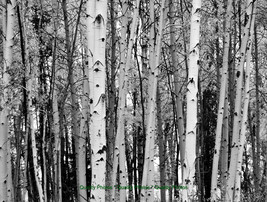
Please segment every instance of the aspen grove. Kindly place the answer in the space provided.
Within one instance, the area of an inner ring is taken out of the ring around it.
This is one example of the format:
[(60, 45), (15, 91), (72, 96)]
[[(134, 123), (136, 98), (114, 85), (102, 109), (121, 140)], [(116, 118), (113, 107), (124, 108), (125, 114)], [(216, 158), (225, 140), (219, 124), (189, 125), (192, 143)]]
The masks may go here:
[(267, 202), (267, 106), (267, 1), (263, 0), (75, 0), (1, 0), (0, 7), (0, 202), (127, 202), (218, 202)]

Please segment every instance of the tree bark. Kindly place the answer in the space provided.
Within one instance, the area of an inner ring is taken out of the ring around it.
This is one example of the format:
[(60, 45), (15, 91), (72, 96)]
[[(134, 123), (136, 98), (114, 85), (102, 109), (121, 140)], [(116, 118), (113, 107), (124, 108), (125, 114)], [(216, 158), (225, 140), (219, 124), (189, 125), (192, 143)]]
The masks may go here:
[[(115, 84), (116, 76), (116, 64), (117, 66), (116, 58), (117, 60), (116, 51), (117, 46), (116, 35), (116, 24), (117, 22), (116, 17), (117, 17), (116, 13), (117, 9), (115, 0), (110, 0), (110, 15), (111, 37), (110, 41), (111, 45), (111, 53), (110, 76), (108, 80), (107, 78), (107, 83), (109, 87), (108, 102), (108, 113), (107, 146), (107, 163), (106, 165), (107, 173), (112, 173), (112, 165), (114, 150), (115, 141), (116, 121), (117, 116), (116, 115), (116, 88)], [(112, 185), (112, 175), (106, 175), (106, 185), (108, 186)], [(112, 195), (112, 190), (106, 190), (106, 200), (107, 200), (111, 199)]]
[[(145, 148), (145, 157), (143, 174), (142, 181), (142, 186), (154, 186), (154, 153), (155, 131), (156, 109), (156, 96), (158, 81), (159, 67), (160, 63), (161, 43), (163, 31), (165, 24), (165, 18), (164, 20), (166, 10), (165, 7), (165, 0), (162, 0), (161, 4), (160, 13), (160, 17), (158, 31), (156, 39), (155, 56), (150, 55), (150, 67), (151, 71), (149, 77), (149, 83), (152, 85), (149, 88), (149, 92), (148, 111), (147, 130)], [(154, 189), (153, 188), (146, 190), (142, 188), (141, 193), (142, 201), (145, 197), (145, 199), (151, 202), (155, 201), (154, 200)], [(154, 13), (154, 8), (153, 4), (150, 4), (150, 12), (152, 12), (151, 19), (153, 19)], [(153, 35), (149, 36), (153, 38)], [(152, 53), (152, 51), (149, 52)]]
[[(165, 180), (165, 168), (166, 164), (165, 162), (166, 156), (164, 147), (167, 145), (164, 145), (164, 137), (162, 129), (161, 104), (161, 99), (159, 87), (158, 86), (157, 93), (157, 118), (158, 122), (157, 127), (158, 132), (159, 150), (159, 162), (160, 162), (159, 166), (160, 172), (160, 186), (162, 187), (166, 185)], [(161, 189), (160, 192), (161, 198), (161, 202), (165, 202), (166, 200), (166, 191), (165, 189)]]
[[(77, 97), (76, 92), (76, 86), (74, 80), (75, 74), (74, 76), (73, 58), (73, 54), (75, 47), (76, 36), (74, 34), (74, 38), (72, 48), (71, 45), (71, 40), (69, 24), (68, 13), (67, 8), (67, 4), (66, 0), (62, 0), (61, 5), (63, 12), (64, 23), (65, 33), (65, 42), (67, 51), (67, 55), (68, 77), (68, 81), (70, 86), (71, 100), (72, 131), (73, 138), (75, 147), (74, 154), (75, 152), (76, 176), (77, 182), (76, 186), (78, 199), (80, 197), (80, 193), (81, 191), (80, 186), (79, 171), (80, 173), (79, 166), (79, 155), (78, 151), (79, 145), (79, 135), (78, 114), (79, 106)], [(78, 18), (79, 20), (79, 12), (78, 14)], [(77, 25), (79, 22), (77, 19)]]
[(217, 191), (217, 183), (218, 167), (220, 154), (221, 144), (222, 130), (226, 131), (223, 128), (223, 121), (225, 116), (224, 112), (226, 112), (225, 105), (225, 103), (228, 103), (228, 97), (226, 91), (228, 79), (229, 50), (230, 44), (231, 23), (232, 13), (232, 0), (229, 0), (227, 5), (227, 9), (225, 31), (224, 47), (223, 60), (222, 78), (221, 83), (220, 94), (217, 119), (216, 134), (214, 153), (212, 170), (211, 191), (211, 199), (212, 201), (216, 201), (218, 196), (216, 195)]
[(58, 102), (58, 93), (59, 95), (58, 87), (60, 84), (57, 77), (61, 76), (57, 68), (58, 64), (57, 59), (57, 39), (58, 35), (57, 31), (58, 21), (57, 19), (58, 7), (57, 3), (53, 1), (52, 3), (54, 11), (53, 13), (54, 31), (54, 35), (52, 59), (52, 67), (54, 74), (53, 95), (52, 99), (53, 99), (52, 103), (53, 117), (53, 127), (55, 136), (53, 157), (54, 159), (54, 173), (55, 171), (54, 177), (55, 175), (54, 182), (54, 195), (56, 201), (61, 202), (62, 200), (62, 191), (61, 170), (61, 146), (60, 125), (59, 111)]
[[(174, 25), (175, 27), (174, 14), (174, 1), (170, 0), (169, 8), (170, 12), (169, 17), (170, 15), (170, 45), (171, 59), (173, 67), (174, 77), (174, 85), (176, 101), (176, 116), (178, 123), (178, 135), (177, 140), (179, 139), (180, 158), (180, 162), (182, 166), (184, 163), (185, 141), (184, 120), (182, 101), (182, 99), (181, 86), (180, 86), (178, 77), (179, 77), (178, 67), (179, 67), (178, 63), (178, 59), (175, 47), (175, 40), (176, 42), (175, 36), (175, 32)], [(183, 175), (183, 169), (182, 171), (182, 177)]]
[[(40, 202), (44, 202), (44, 198), (43, 191), (41, 183), (41, 176), (39, 176), (39, 171), (40, 169), (38, 164), (37, 147), (36, 139), (35, 134), (37, 128), (36, 127), (37, 123), (36, 122), (36, 116), (35, 111), (36, 109), (33, 104), (33, 96), (34, 98), (33, 91), (33, 86), (35, 86), (34, 79), (37, 75), (36, 76), (36, 71), (33, 69), (31, 69), (30, 65), (27, 61), (26, 64), (26, 74), (28, 79), (26, 87), (27, 87), (28, 93), (28, 108), (27, 110), (29, 118), (29, 129), (31, 136), (31, 141), (33, 164), (34, 173), (34, 177), (36, 184), (38, 192), (38, 194)], [(27, 41), (25, 37), (25, 52), (26, 58), (28, 58), (28, 54)], [(25, 33), (27, 33), (26, 30)]]
[(185, 158), (184, 165), (182, 165), (183, 169), (183, 182), (182, 180), (183, 185), (188, 187), (188, 189), (182, 189), (182, 201), (186, 202), (190, 201), (195, 194), (196, 191), (194, 185), (195, 170), (196, 150), (196, 139), (197, 117), (197, 111), (198, 89), (198, 74), (199, 68), (200, 36), (200, 18), (201, 0), (193, 0), (192, 5), (191, 17), (191, 21), (190, 26), (191, 26), (190, 35), (190, 44), (189, 63), (189, 67), (187, 89), (187, 105), (186, 128), (185, 151)]
[[(130, 66), (133, 45), (134, 43), (134, 36), (136, 35), (136, 31), (137, 25), (140, 0), (137, 0), (136, 4), (134, 9), (133, 20), (131, 27), (130, 36), (128, 46), (126, 50), (126, 46), (127, 40), (126, 41), (127, 19), (127, 15), (123, 16), (122, 29), (122, 36), (125, 37), (121, 44), (121, 62), (119, 80), (119, 94), (118, 113), (117, 111), (118, 117), (118, 123), (115, 144), (114, 158), (113, 167), (113, 183), (115, 186), (118, 161), (119, 161), (120, 175), (120, 182), (119, 186), (126, 186), (126, 182), (125, 153), (125, 123), (126, 101), (126, 91), (128, 87), (128, 73)], [(122, 202), (126, 200), (126, 190), (121, 188), (120, 193), (120, 201)], [(122, 13), (126, 14), (127, 6), (127, 1), (124, 1), (122, 10), (125, 11)], [(112, 200), (115, 200), (115, 194), (113, 190), (112, 196)], [(125, 59), (125, 52), (123, 51), (127, 51), (127, 56)]]
[[(82, 106), (81, 113), (82, 114), (80, 128), (78, 143), (79, 144), (78, 151), (79, 159), (78, 157), (79, 171), (79, 177), (78, 175), (79, 181), (79, 186), (84, 185), (82, 186), (87, 186), (86, 177), (86, 142), (88, 135), (89, 113), (89, 105), (88, 98), (89, 86), (88, 77), (89, 79), (88, 71), (86, 71), (87, 68), (85, 67), (83, 84)], [(85, 202), (88, 200), (87, 197), (87, 189), (82, 189), (80, 190), (79, 201), (81, 202)], [(85, 65), (86, 66), (87, 59), (86, 61), (82, 61), (84, 67)]]
[(87, 1), (87, 37), (88, 59), (89, 81), (89, 93), (90, 113), (90, 126), (89, 130), (91, 146), (91, 167), (92, 171), (91, 176), (91, 185), (96, 187), (101, 186), (99, 189), (92, 189), (91, 192), (90, 201), (105, 201), (105, 189), (101, 187), (105, 186), (106, 164), (106, 96), (105, 92), (106, 78), (106, 67), (105, 52), (106, 36), (107, 14), (107, 0), (97, 1), (93, 0), (91, 1)]
[(248, 0), (247, 5), (246, 16), (248, 16), (247, 22), (246, 22), (240, 51), (241, 55), (239, 64), (238, 65), (238, 70), (236, 74), (237, 84), (236, 91), (235, 106), (234, 119), (233, 132), (233, 136), (231, 146), (231, 157), (229, 171), (229, 177), (227, 182), (226, 193), (226, 201), (232, 201), (234, 196), (235, 184), (236, 171), (237, 165), (238, 152), (239, 136), (240, 125), (241, 119), (240, 121), (241, 109), (241, 101), (243, 85), (243, 80), (244, 66), (246, 55), (248, 48), (247, 44), (250, 30), (251, 28), (251, 20), (253, 7), (254, 3), (250, 0)]
[(13, 56), (12, 52), (13, 40), (14, 35), (13, 32), (15, 16), (15, 7), (16, 1), (14, 0), (10, 1), (2, 0), (3, 6), (6, 6), (6, 11), (4, 8), (2, 12), (3, 18), (2, 17), (3, 35), (3, 66), (3, 70), (2, 81), (4, 86), (3, 95), (1, 98), (0, 121), (0, 146), (1, 144), (0, 153), (0, 201), (6, 201), (10, 202), (14, 200), (13, 188), (12, 184), (11, 161), (9, 131), (9, 124), (8, 122), (10, 107), (9, 105), (11, 100), (10, 93), (8, 87), (10, 81), (9, 76), (9, 70), (11, 69)]
[(255, 29), (254, 33), (254, 37), (255, 43), (254, 41), (255, 53), (255, 76), (256, 100), (256, 132), (255, 139), (256, 137), (256, 158), (252, 160), (254, 161), (255, 159), (255, 168), (254, 166), (255, 172), (255, 182), (255, 191), (257, 195), (259, 193), (259, 189), (260, 171), (260, 158), (261, 154), (260, 147), (260, 109), (259, 104), (260, 106), (259, 93), (259, 75), (258, 56), (258, 46), (257, 33), (257, 29), (256, 25), (251, 29)]
[[(248, 116), (248, 110), (250, 95), (250, 68), (251, 60), (250, 62), (251, 57), (252, 47), (252, 41), (254, 29), (255, 14), (252, 14), (252, 19), (250, 32), (249, 37), (250, 35), (250, 39), (248, 43), (248, 48), (246, 58), (245, 82), (245, 85), (244, 94), (245, 92), (244, 99), (243, 114), (241, 126), (241, 130), (239, 139), (238, 150), (237, 166), (236, 170), (237, 172), (235, 180), (235, 184), (234, 201), (237, 202), (241, 201), (241, 181), (242, 169), (243, 155), (244, 145), (246, 137), (246, 132), (248, 124), (247, 122)], [(257, 10), (255, 8), (257, 7), (254, 7), (253, 11)]]

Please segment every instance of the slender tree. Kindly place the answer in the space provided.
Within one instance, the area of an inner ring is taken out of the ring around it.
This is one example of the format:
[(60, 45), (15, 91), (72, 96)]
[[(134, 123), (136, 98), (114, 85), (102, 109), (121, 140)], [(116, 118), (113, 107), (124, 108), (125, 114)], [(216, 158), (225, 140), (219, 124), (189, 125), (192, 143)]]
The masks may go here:
[(8, 119), (9, 117), (11, 96), (9, 87), (8, 86), (10, 81), (10, 77), (9, 72), (11, 68), (13, 59), (13, 54), (12, 52), (14, 32), (15, 10), (16, 2), (15, 0), (9, 1), (2, 0), (2, 4), (7, 8), (3, 9), (2, 16), (3, 22), (2, 20), (3, 32), (3, 66), (2, 79), (4, 87), (3, 93), (1, 97), (0, 122), (0, 146), (1, 144), (0, 153), (0, 161), (1, 165), (0, 174), (0, 201), (12, 201), (13, 193), (12, 183), (11, 178), (12, 180), (11, 172), (7, 171), (11, 169), (11, 158), (9, 152), (10, 152), (10, 148), (9, 126)]
[(249, 47), (247, 45), (249, 34), (251, 27), (252, 7), (253, 9), (254, 4), (255, 3), (249, 0), (247, 2), (247, 7), (246, 14), (247, 18), (245, 24), (244, 34), (242, 40), (240, 51), (241, 54), (240, 59), (238, 66), (238, 70), (236, 74), (237, 84), (236, 91), (234, 119), (233, 132), (233, 136), (231, 146), (231, 157), (229, 171), (229, 177), (227, 182), (226, 195), (226, 200), (228, 201), (232, 201), (234, 196), (235, 183), (236, 173), (237, 162), (238, 152), (239, 138), (239, 134), (241, 118), (241, 102), (243, 79), (244, 66), (247, 50), (249, 50)]
[[(158, 31), (156, 39), (155, 54), (155, 62), (153, 62), (153, 58), (151, 58), (150, 66), (151, 72), (151, 76), (149, 76), (149, 82), (151, 83), (151, 87), (149, 89), (149, 103), (148, 101), (149, 111), (147, 123), (147, 130), (145, 150), (145, 157), (143, 174), (142, 181), (142, 186), (154, 186), (154, 149), (155, 135), (156, 105), (156, 95), (158, 82), (159, 68), (160, 63), (161, 43), (165, 22), (165, 18), (164, 20), (166, 10), (165, 7), (165, 0), (162, 0), (161, 4), (160, 13), (160, 17)], [(147, 190), (143, 189), (141, 191), (141, 197), (145, 197), (149, 201), (154, 201), (154, 189), (151, 188)], [(155, 9), (152, 5), (149, 9)], [(154, 57), (151, 54), (150, 57)], [(154, 36), (149, 36), (152, 37)]]
[(61, 76), (58, 70), (58, 68), (56, 68), (58, 63), (57, 58), (57, 39), (58, 35), (57, 31), (58, 21), (58, 7), (57, 3), (53, 1), (52, 3), (54, 11), (53, 13), (54, 29), (54, 36), (53, 49), (52, 68), (54, 72), (54, 77), (53, 98), (53, 102), (52, 106), (53, 112), (54, 130), (55, 136), (54, 157), (55, 183), (54, 188), (56, 200), (60, 202), (62, 201), (62, 191), (61, 172), (61, 147), (60, 126), (60, 119), (59, 115), (58, 98), (59, 91), (58, 90), (59, 82), (57, 78)]
[(226, 90), (227, 89), (228, 75), (229, 53), (231, 28), (232, 10), (232, 0), (228, 0), (227, 7), (225, 23), (225, 34), (224, 45), (223, 62), (222, 77), (221, 81), (220, 94), (217, 119), (216, 134), (214, 153), (213, 162), (212, 172), (211, 191), (211, 195), (212, 201), (216, 201), (217, 199), (216, 192), (217, 194), (217, 184), (218, 168), (220, 152), (222, 135), (222, 130), (226, 131), (225, 127), (223, 130), (223, 121), (225, 116), (226, 116), (225, 112), (227, 112), (225, 108), (227, 106), (225, 106), (228, 100)]
[[(181, 165), (183, 165), (184, 159), (184, 151), (185, 147), (184, 146), (185, 142), (184, 139), (185, 135), (183, 134), (185, 133), (184, 128), (184, 120), (183, 111), (182, 98), (181, 87), (179, 84), (179, 73), (178, 69), (179, 67), (178, 62), (179, 64), (178, 57), (176, 52), (175, 43), (176, 39), (175, 38), (175, 22), (174, 18), (175, 10), (174, 11), (175, 6), (174, 5), (175, 1), (170, 0), (169, 6), (170, 12), (169, 16), (170, 18), (170, 45), (171, 59), (173, 67), (174, 77), (174, 86), (176, 101), (176, 116), (178, 123), (178, 133), (179, 137), (176, 138), (180, 140), (179, 141), (180, 157)], [(183, 172), (182, 175), (183, 177)]]
[(193, 0), (192, 5), (191, 15), (191, 19), (190, 28), (191, 26), (190, 34), (190, 38), (189, 69), (188, 73), (187, 94), (187, 105), (186, 128), (185, 151), (185, 156), (184, 165), (182, 165), (183, 169), (183, 179), (182, 181), (183, 185), (189, 188), (182, 190), (182, 201), (191, 201), (195, 194), (196, 194), (194, 184), (195, 169), (196, 151), (196, 135), (197, 121), (197, 117), (198, 83), (199, 60), (200, 48), (200, 28), (201, 0)]
[[(259, 188), (260, 174), (260, 158), (261, 154), (260, 147), (260, 104), (259, 94), (260, 96), (259, 89), (259, 83), (260, 83), (258, 59), (258, 48), (257, 31), (257, 27), (255, 23), (255, 27), (252, 27), (252, 29), (255, 29), (254, 33), (255, 43), (254, 48), (255, 46), (255, 80), (256, 96), (255, 94), (256, 100), (256, 128), (255, 133), (256, 133), (255, 137), (256, 141), (256, 156), (253, 161), (254, 162), (255, 160), (254, 169), (253, 167), (255, 174), (255, 190), (257, 195), (259, 192), (260, 186)], [(255, 8), (253, 11), (256, 10), (256, 5)]]
[[(252, 43), (254, 28), (255, 16), (256, 15), (252, 13), (252, 19), (248, 45), (248, 51), (246, 56), (246, 60), (245, 67), (246, 65), (245, 74), (245, 79), (244, 100), (243, 115), (241, 124), (241, 128), (238, 147), (237, 170), (236, 168), (237, 172), (235, 180), (235, 186), (234, 201), (238, 202), (241, 201), (241, 181), (242, 169), (243, 155), (244, 147), (246, 136), (246, 130), (248, 125), (247, 121), (248, 117), (248, 109), (250, 98), (250, 77), (251, 61)], [(256, 7), (256, 5), (253, 10), (254, 12), (255, 13)]]

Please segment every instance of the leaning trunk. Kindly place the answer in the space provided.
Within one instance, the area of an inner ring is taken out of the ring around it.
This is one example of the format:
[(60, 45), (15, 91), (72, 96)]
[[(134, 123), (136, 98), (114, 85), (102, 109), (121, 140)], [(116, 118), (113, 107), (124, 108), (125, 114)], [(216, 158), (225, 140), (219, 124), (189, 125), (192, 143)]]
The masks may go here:
[(252, 9), (254, 4), (252, 0), (248, 0), (247, 4), (248, 6), (246, 13), (248, 17), (245, 27), (240, 51), (241, 55), (240, 61), (238, 66), (238, 70), (236, 74), (237, 83), (236, 92), (235, 106), (233, 131), (233, 135), (231, 145), (231, 157), (229, 171), (229, 177), (227, 182), (226, 193), (226, 201), (232, 201), (235, 187), (236, 170), (237, 166), (238, 151), (239, 139), (240, 122), (241, 122), (240, 116), (241, 114), (241, 101), (242, 95), (244, 66), (247, 50), (250, 48), (247, 45), (249, 34), (249, 33), (251, 26)]
[(250, 94), (250, 66), (251, 62), (250, 62), (252, 47), (252, 40), (254, 28), (255, 14), (254, 16), (253, 14), (252, 19), (250, 34), (250, 40), (248, 46), (248, 50), (246, 60), (245, 82), (245, 88), (244, 92), (245, 92), (244, 102), (243, 111), (243, 115), (241, 124), (240, 141), (239, 139), (238, 150), (237, 168), (236, 170), (237, 172), (235, 180), (235, 186), (234, 201), (237, 202), (241, 201), (240, 194), (241, 196), (241, 180), (242, 170), (243, 150), (246, 137), (246, 132), (248, 124), (247, 125), (248, 114), (248, 110)]
[[(223, 62), (222, 76), (221, 83), (220, 94), (217, 119), (216, 134), (214, 153), (213, 160), (212, 172), (211, 189), (211, 199), (212, 201), (216, 201), (218, 196), (216, 195), (217, 191), (217, 184), (218, 168), (219, 160), (221, 145), (222, 130), (224, 130), (224, 135), (226, 132), (226, 128), (221, 127), (223, 126), (224, 116), (225, 116), (227, 112), (225, 108), (225, 103), (228, 103), (227, 93), (226, 93), (228, 78), (228, 67), (230, 39), (231, 30), (230, 29), (231, 25), (232, 11), (232, 0), (228, 1), (226, 18), (225, 33), (224, 45)], [(228, 149), (226, 148), (224, 147), (224, 149)]]

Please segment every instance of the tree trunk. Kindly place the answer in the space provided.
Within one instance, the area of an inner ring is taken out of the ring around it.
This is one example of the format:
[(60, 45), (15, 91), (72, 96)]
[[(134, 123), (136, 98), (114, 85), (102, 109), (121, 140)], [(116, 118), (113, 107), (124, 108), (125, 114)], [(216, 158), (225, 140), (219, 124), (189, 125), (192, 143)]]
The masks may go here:
[(54, 69), (55, 75), (55, 81), (53, 92), (53, 102), (52, 106), (53, 112), (53, 125), (55, 137), (54, 148), (54, 153), (53, 151), (54, 157), (54, 162), (55, 178), (55, 182), (54, 186), (55, 196), (56, 200), (60, 202), (62, 201), (61, 172), (61, 144), (60, 129), (59, 116), (58, 99), (58, 95), (59, 93), (57, 88), (58, 84), (58, 81), (56, 80), (58, 76), (58, 72), (56, 68), (56, 40), (54, 43), (53, 56), (53, 60), (52, 65)]
[[(179, 78), (178, 80), (179, 75), (178, 68), (179, 68), (178, 63), (178, 59), (175, 47), (175, 40), (176, 42), (175, 36), (175, 32), (174, 25), (175, 27), (174, 14), (174, 6), (172, 0), (170, 0), (169, 8), (170, 10), (170, 15), (169, 13), (170, 19), (170, 45), (171, 59), (173, 67), (174, 77), (174, 85), (176, 101), (176, 115), (178, 123), (178, 135), (177, 140), (179, 139), (180, 158), (180, 162), (182, 166), (184, 163), (185, 141), (184, 120), (183, 112), (182, 99), (181, 87), (179, 83)], [(182, 177), (183, 175), (183, 169), (182, 171)]]
[(89, 130), (91, 145), (91, 167), (92, 171), (91, 176), (92, 180), (91, 185), (96, 187), (101, 186), (99, 188), (91, 190), (90, 201), (105, 201), (105, 189), (101, 187), (105, 186), (106, 164), (106, 96), (105, 91), (106, 67), (105, 52), (106, 36), (107, 14), (107, 0), (101, 1), (91, 0), (93, 1), (87, 1), (87, 34), (89, 81), (89, 88), (90, 118), (90, 126)]
[[(36, 122), (37, 117), (36, 119), (35, 107), (34, 107), (32, 98), (34, 97), (32, 93), (33, 91), (33, 86), (35, 86), (34, 79), (35, 77), (36, 79), (36, 73), (34, 69), (31, 69), (29, 63), (26, 62), (26, 66), (27, 70), (26, 69), (27, 78), (29, 78), (27, 82), (28, 98), (28, 106), (29, 124), (29, 129), (31, 136), (31, 143), (32, 153), (33, 163), (34, 177), (36, 184), (38, 192), (38, 194), (40, 202), (44, 201), (43, 189), (42, 188), (41, 182), (41, 178), (39, 175), (39, 171), (40, 169), (38, 164), (37, 147), (36, 139), (35, 134), (37, 129), (36, 127), (37, 123)], [(26, 49), (25, 47), (26, 53), (26, 58), (28, 58), (27, 49), (27, 41), (25, 38), (25, 43)], [(27, 33), (26, 30), (25, 33)]]
[[(166, 157), (165, 153), (164, 148), (166, 145), (164, 145), (164, 139), (165, 139), (163, 134), (162, 127), (161, 102), (160, 91), (158, 86), (157, 93), (157, 117), (158, 121), (157, 128), (158, 132), (159, 150), (159, 159), (160, 165), (159, 163), (160, 173), (160, 186), (162, 187), (166, 185), (165, 181), (165, 168), (166, 164), (165, 161)], [(161, 202), (165, 202), (166, 200), (166, 191), (165, 189), (161, 189), (160, 192), (161, 198)]]
[[(86, 67), (85, 66), (84, 71), (83, 86), (82, 105), (82, 115), (80, 127), (80, 132), (78, 142), (79, 145), (78, 150), (78, 157), (79, 177), (78, 175), (79, 181), (79, 186), (84, 185), (82, 186), (87, 186), (86, 177), (86, 140), (88, 136), (88, 127), (89, 121), (88, 123), (89, 117), (89, 104), (88, 100), (89, 84), (88, 79), (89, 77), (88, 72)], [(79, 202), (86, 202), (87, 200), (87, 189), (81, 189), (80, 192), (79, 198)], [(86, 61), (82, 61), (84, 66), (86, 65), (87, 59)]]
[(11, 68), (13, 56), (12, 52), (13, 40), (14, 35), (13, 32), (15, 16), (15, 9), (16, 0), (8, 1), (2, 0), (3, 6), (6, 6), (6, 11), (4, 8), (2, 12), (3, 16), (2, 20), (3, 32), (4, 36), (3, 37), (3, 59), (4, 63), (3, 68), (2, 81), (4, 86), (3, 95), (1, 98), (0, 121), (0, 146), (1, 144), (0, 153), (0, 162), (1, 166), (0, 171), (0, 201), (6, 201), (10, 202), (14, 200), (11, 171), (12, 171), (11, 165), (10, 140), (8, 135), (9, 133), (9, 126), (8, 119), (10, 108), (9, 104), (11, 99), (9, 90), (7, 86), (9, 85), (9, 74), (8, 72)]
[[(117, 118), (116, 113), (115, 104), (116, 106), (116, 88), (115, 84), (116, 76), (116, 64), (117, 66), (116, 58), (117, 60), (116, 53), (116, 39), (116, 21), (117, 14), (116, 16), (117, 7), (113, 4), (115, 4), (115, 0), (110, 0), (110, 15), (111, 37), (111, 41), (110, 39), (111, 47), (111, 58), (110, 71), (110, 75), (109, 79), (107, 79), (109, 91), (108, 100), (108, 113), (107, 146), (107, 162), (106, 167), (107, 173), (112, 173), (112, 165), (114, 149), (115, 141), (116, 119)], [(106, 185), (108, 186), (112, 185), (112, 175), (106, 175)], [(112, 190), (106, 190), (106, 200), (107, 200), (111, 199), (112, 195)]]
[[(162, 0), (161, 4), (160, 13), (160, 17), (158, 31), (156, 39), (155, 56), (150, 55), (150, 67), (151, 71), (149, 77), (149, 83), (152, 85), (149, 89), (148, 113), (147, 127), (147, 131), (145, 149), (145, 157), (143, 174), (142, 181), (142, 186), (154, 186), (154, 153), (155, 131), (156, 109), (156, 96), (158, 81), (159, 67), (160, 63), (161, 43), (163, 31), (165, 24), (165, 18), (164, 20), (166, 10), (165, 9), (165, 0)], [(151, 202), (155, 201), (154, 200), (154, 188), (148, 189), (141, 189), (141, 197)], [(152, 12), (151, 19), (153, 19), (154, 15), (154, 8), (153, 4), (150, 4), (150, 12)], [(153, 38), (153, 34), (149, 37)], [(152, 51), (149, 52), (152, 53)]]
[[(80, 193), (81, 189), (79, 188), (80, 184), (79, 173), (79, 155), (78, 151), (79, 145), (79, 134), (78, 117), (78, 113), (79, 107), (78, 100), (76, 94), (76, 86), (74, 80), (74, 74), (73, 59), (73, 55), (75, 48), (75, 43), (77, 34), (75, 32), (72, 48), (71, 45), (71, 40), (68, 15), (67, 7), (67, 3), (66, 0), (62, 0), (62, 5), (61, 5), (63, 12), (64, 23), (65, 33), (65, 40), (67, 55), (68, 77), (68, 81), (70, 85), (71, 99), (71, 103), (72, 129), (72, 133), (75, 147), (74, 154), (75, 152), (76, 172), (76, 180), (77, 178), (76, 186), (78, 199), (80, 197)], [(79, 17), (80, 13), (78, 13), (78, 18), (76, 26), (78, 26), (79, 22)]]
[(232, 12), (232, 0), (228, 1), (227, 9), (225, 31), (224, 47), (223, 60), (222, 78), (221, 83), (220, 94), (217, 119), (216, 134), (214, 153), (212, 170), (211, 191), (211, 199), (212, 201), (216, 201), (218, 197), (216, 194), (217, 192), (217, 185), (218, 167), (220, 154), (222, 130), (223, 130), (227, 129), (222, 127), (225, 115), (224, 112), (227, 112), (225, 103), (229, 104), (228, 103), (227, 93), (228, 71), (229, 57), (230, 37), (231, 29), (230, 31), (231, 24)]
[[(235, 180), (235, 186), (234, 201), (237, 202), (241, 201), (241, 180), (242, 170), (243, 154), (243, 150), (246, 137), (246, 132), (248, 124), (247, 125), (248, 114), (248, 110), (250, 95), (250, 68), (251, 60), (250, 62), (251, 57), (252, 47), (252, 40), (253, 36), (254, 28), (255, 15), (252, 14), (252, 19), (250, 32), (249, 37), (250, 35), (250, 39), (248, 43), (248, 48), (246, 58), (245, 82), (245, 87), (244, 91), (245, 95), (244, 98), (243, 115), (242, 119), (240, 137), (238, 147), (238, 151), (237, 166), (236, 170), (237, 172)], [(254, 11), (256, 10), (254, 6)]]
[(256, 195), (259, 194), (259, 189), (260, 171), (260, 154), (261, 156), (260, 147), (260, 113), (259, 108), (260, 110), (259, 104), (260, 106), (259, 93), (259, 75), (258, 56), (258, 46), (257, 33), (257, 29), (256, 25), (254, 25), (256, 26), (251, 28), (256, 30), (254, 31), (255, 45), (255, 76), (256, 100), (256, 132), (255, 139), (256, 137), (256, 158), (252, 160), (254, 161), (255, 159), (255, 168), (254, 166), (255, 172), (255, 191)]
[[(228, 100), (225, 100), (224, 105), (224, 112), (222, 132), (222, 136), (221, 151), (221, 193), (222, 191), (221, 198), (224, 200), (225, 195), (226, 187), (228, 172), (228, 159), (229, 151), (228, 153), (229, 145), (229, 121), (228, 116), (229, 118), (229, 113)], [(226, 95), (228, 94), (228, 90), (226, 86)]]
[(44, 115), (43, 124), (43, 135), (42, 139), (43, 145), (42, 150), (43, 160), (42, 164), (43, 162), (43, 184), (44, 198), (44, 202), (48, 202), (47, 195), (47, 170), (48, 170), (46, 166), (47, 161), (46, 160), (46, 143), (45, 139), (46, 135), (45, 136), (46, 132), (46, 129), (47, 115)]
[[(127, 22), (128, 24), (127, 15), (127, 3), (125, 0), (122, 5), (122, 12), (125, 14), (122, 17), (122, 31), (121, 29), (122, 37), (122, 42), (120, 48), (121, 49), (120, 60), (121, 66), (120, 64), (119, 83), (119, 98), (117, 111), (118, 117), (118, 123), (115, 140), (115, 146), (113, 164), (112, 181), (112, 185), (115, 186), (116, 184), (117, 173), (119, 162), (122, 163), (125, 158), (126, 153), (125, 152), (125, 127), (124, 129), (125, 122), (126, 94), (124, 86), (127, 85), (127, 78), (126, 78), (128, 70), (126, 64), (126, 54), (125, 54), (127, 42), (126, 38)], [(126, 170), (125, 165), (123, 162), (119, 167), (120, 171), (119, 176), (119, 182), (118, 186), (126, 186)], [(114, 201), (116, 196), (115, 195), (116, 189), (119, 193), (120, 201), (126, 200), (126, 194), (125, 190), (120, 190), (116, 187), (113, 187), (112, 194), (112, 200)], [(130, 51), (132, 50), (127, 50)]]
[(233, 132), (233, 136), (231, 146), (231, 157), (229, 171), (229, 177), (227, 182), (226, 195), (226, 201), (232, 201), (235, 188), (235, 181), (237, 164), (238, 152), (239, 137), (240, 123), (241, 105), (242, 89), (243, 81), (244, 65), (245, 61), (246, 53), (249, 47), (247, 47), (248, 37), (249, 37), (249, 33), (251, 26), (252, 9), (254, 4), (251, 0), (248, 0), (247, 5), (248, 7), (246, 11), (246, 14), (248, 17), (247, 21), (245, 25), (244, 33), (243, 37), (240, 51), (241, 55), (240, 61), (238, 65), (238, 70), (236, 74), (237, 80), (237, 84), (236, 91), (234, 119)]
[(182, 189), (182, 201), (186, 202), (190, 201), (195, 194), (194, 180), (195, 174), (196, 147), (196, 139), (197, 117), (197, 111), (198, 89), (198, 79), (199, 63), (200, 39), (199, 41), (200, 35), (200, 18), (201, 0), (193, 0), (192, 5), (191, 25), (190, 38), (190, 44), (189, 67), (187, 89), (187, 108), (186, 129), (185, 152), (185, 158), (184, 165), (182, 165), (183, 169), (183, 182), (182, 180), (183, 185), (188, 187), (188, 189)]
[[(127, 50), (126, 50), (126, 46), (127, 40), (126, 41), (127, 19), (127, 15), (123, 16), (122, 29), (122, 37), (124, 37), (121, 44), (121, 62), (119, 80), (119, 94), (118, 113), (117, 111), (118, 117), (118, 123), (115, 144), (114, 158), (113, 167), (113, 186), (116, 182), (116, 177), (118, 161), (119, 159), (120, 178), (120, 182), (119, 186), (126, 186), (126, 182), (125, 153), (125, 126), (126, 98), (126, 91), (128, 87), (128, 72), (130, 65), (134, 40), (134, 36), (136, 35), (136, 32), (138, 16), (140, 0), (137, 0), (136, 5), (134, 10), (133, 21), (131, 27), (129, 42)], [(126, 190), (121, 188), (120, 193), (120, 201), (122, 202), (126, 200)], [(127, 7), (127, 1), (124, 1), (122, 10), (126, 15)], [(112, 194), (112, 200), (115, 200), (115, 188)], [(127, 58), (125, 58), (125, 50), (127, 53)]]

